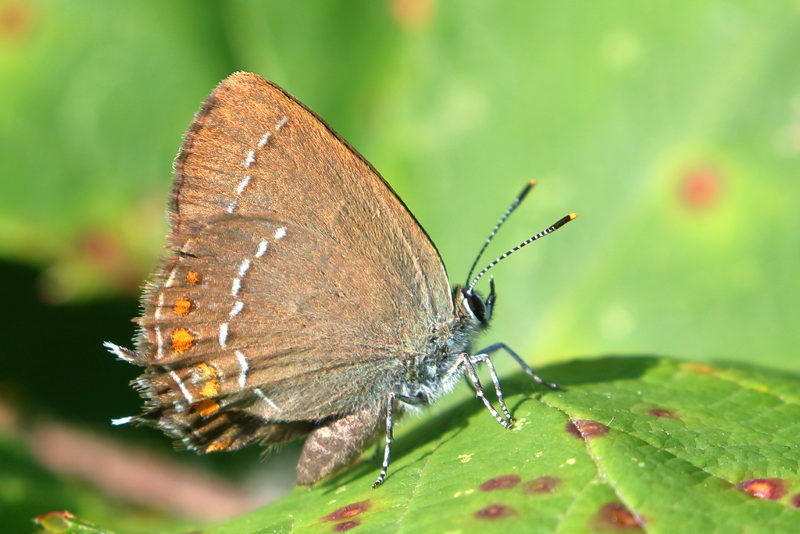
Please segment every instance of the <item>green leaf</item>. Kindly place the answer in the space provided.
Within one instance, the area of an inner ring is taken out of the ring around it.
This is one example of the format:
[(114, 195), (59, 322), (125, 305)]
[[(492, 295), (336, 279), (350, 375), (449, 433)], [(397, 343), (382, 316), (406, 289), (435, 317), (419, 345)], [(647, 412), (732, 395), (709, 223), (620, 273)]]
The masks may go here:
[(800, 518), (800, 392), (800, 380), (761, 371), (642, 357), (573, 362), (544, 369), (545, 376), (565, 386), (563, 391), (540, 391), (521, 373), (503, 382), (509, 405), (517, 420), (513, 431), (503, 430), (476, 399), (465, 398), (429, 418), (408, 422), (396, 441), (389, 477), (379, 490), (370, 487), (378, 471), (379, 460), (365, 457), (357, 466), (310, 490), (298, 487), (280, 501), (234, 521), (202, 530), (206, 534), (281, 532), (333, 532), (357, 527), (356, 532), (538, 532), (579, 533), (620, 528), (658, 533), (690, 532), (719, 533), (751, 531), (792, 532)]

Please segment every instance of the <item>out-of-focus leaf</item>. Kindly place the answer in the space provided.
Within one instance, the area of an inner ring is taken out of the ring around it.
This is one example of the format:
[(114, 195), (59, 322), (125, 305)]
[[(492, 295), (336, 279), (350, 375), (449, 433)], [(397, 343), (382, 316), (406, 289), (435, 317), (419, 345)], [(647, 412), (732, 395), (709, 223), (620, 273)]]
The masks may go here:
[[(103, 524), (105, 528), (131, 534), (141, 534), (168, 529), (178, 530), (179, 525), (186, 529), (187, 521), (178, 521), (161, 513), (132, 506), (88, 486), (81, 481), (58, 476), (39, 463), (28, 451), (28, 445), (19, 437), (0, 432), (0, 531), (10, 533), (34, 532), (34, 517), (41, 527), (53, 532), (95, 532), (91, 524), (75, 520), (72, 514), (90, 518), (95, 522)], [(70, 511), (48, 513), (55, 510)]]

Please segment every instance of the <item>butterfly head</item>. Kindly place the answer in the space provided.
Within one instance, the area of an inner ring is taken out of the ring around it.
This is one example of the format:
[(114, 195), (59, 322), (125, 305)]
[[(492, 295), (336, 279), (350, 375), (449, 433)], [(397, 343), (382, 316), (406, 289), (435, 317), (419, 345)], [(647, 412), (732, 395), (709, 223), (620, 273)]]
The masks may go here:
[(493, 277), (490, 280), (490, 293), (485, 299), (477, 292), (461, 285), (455, 287), (453, 296), (458, 316), (464, 320), (474, 323), (475, 327), (485, 328), (488, 324), (492, 316), (493, 308), (496, 300), (495, 287)]

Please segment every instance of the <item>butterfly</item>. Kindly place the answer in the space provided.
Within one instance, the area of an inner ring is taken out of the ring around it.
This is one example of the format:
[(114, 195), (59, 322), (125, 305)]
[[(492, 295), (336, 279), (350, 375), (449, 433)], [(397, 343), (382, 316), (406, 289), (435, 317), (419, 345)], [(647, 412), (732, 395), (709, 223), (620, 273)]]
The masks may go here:
[[(503, 342), (474, 352), (471, 340), (489, 324), (496, 300), (493, 278), (486, 299), (474, 287), (487, 271), (511, 253), (561, 227), (576, 216), (571, 213), (498, 258), (472, 278), (477, 262), (496, 232), (534, 185), (528, 183), (486, 240), (464, 283), (451, 289), (441, 256), (419, 223), (373, 167), (309, 109), (274, 84), (254, 74), (238, 72), (223, 80), (205, 101), (186, 134), (174, 167), (174, 183), (169, 211), (168, 253), (143, 294), (134, 350), (107, 341), (104, 346), (118, 358), (143, 368), (143, 374), (132, 383), (146, 401), (142, 414), (114, 420), (114, 424), (140, 423), (161, 429), (187, 449), (201, 453), (238, 449), (252, 443), (271, 445), (306, 437), (297, 468), (297, 484), (310, 485), (346, 465), (384, 430), (386, 438), (383, 463), (374, 488), (386, 478), (396, 413), (433, 403), (465, 375), (490, 413), (506, 428), (513, 424), (490, 356), (501, 349), (511, 355), (535, 381), (552, 388)], [(491, 374), (500, 411), (487, 399), (475, 368), (485, 363)]]

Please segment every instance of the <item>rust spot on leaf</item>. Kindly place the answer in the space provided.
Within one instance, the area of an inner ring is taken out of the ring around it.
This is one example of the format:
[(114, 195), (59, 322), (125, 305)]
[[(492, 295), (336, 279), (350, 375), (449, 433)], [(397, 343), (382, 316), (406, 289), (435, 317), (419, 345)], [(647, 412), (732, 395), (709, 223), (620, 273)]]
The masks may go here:
[(609, 429), (605, 424), (590, 420), (576, 419), (578, 420), (570, 420), (566, 425), (564, 430), (585, 441), (589, 439), (602, 436), (608, 433)]
[(392, 14), (397, 22), (406, 30), (416, 30), (424, 26), (431, 18), (435, 7), (433, 0), (392, 0), (390, 4)]
[(350, 520), (339, 523), (332, 526), (332, 532), (344, 532), (352, 529), (360, 525), (360, 521), (356, 519), (357, 520)]
[(617, 502), (609, 502), (600, 508), (595, 518), (596, 523), (600, 527), (631, 530), (635, 529), (640, 531), (644, 521), (643, 517), (636, 515), (621, 503)]
[(325, 522), (332, 521), (337, 521), (350, 518), (358, 515), (364, 512), (370, 508), (370, 500), (366, 500), (347, 505), (338, 509), (323, 517), (321, 521)]
[(118, 288), (126, 290), (136, 288), (139, 284), (138, 280), (139, 274), (134, 267), (126, 247), (119, 235), (108, 229), (93, 229), (81, 235), (76, 247), (80, 252), (83, 260), (95, 270), (101, 273), (105, 279), (115, 284)]
[(711, 366), (706, 364), (686, 363), (681, 365), (682, 368), (695, 372), (702, 374), (714, 374), (716, 370)]
[(691, 169), (684, 174), (680, 187), (680, 195), (681, 199), (686, 206), (695, 209), (708, 209), (718, 202), (722, 188), (722, 177), (719, 172), (707, 166), (700, 166)]
[(73, 521), (77, 517), (65, 509), (64, 511), (54, 511), (43, 514), (35, 518), (36, 523), (44, 528), (54, 532), (60, 532), (65, 531), (74, 525)]
[(513, 474), (509, 474), (490, 479), (486, 481), (479, 486), (479, 490), (484, 491), (491, 491), (511, 488), (517, 485), (521, 480), (519, 476)]
[(31, 7), (31, 3), (27, 2), (15, 1), (17, 2), (5, 2), (0, 9), (0, 38), (7, 39), (18, 39), (28, 34), (31, 29), (33, 16)]
[(476, 511), (474, 515), (479, 519), (493, 520), (506, 518), (516, 514), (515, 510), (507, 506), (500, 504), (492, 504), (480, 510)]
[(668, 409), (662, 408), (655, 408), (648, 410), (647, 414), (654, 417), (663, 418), (677, 418), (676, 414)]
[(786, 494), (787, 490), (787, 485), (784, 480), (777, 478), (763, 478), (747, 480), (742, 482), (737, 485), (738, 488), (758, 498), (768, 500), (778, 500)]
[(561, 484), (561, 480), (556, 477), (546, 476), (542, 476), (523, 483), (521, 487), (522, 492), (528, 494), (540, 494), (551, 493)]
[(793, 496), (791, 500), (791, 504), (793, 507), (800, 508), (800, 493), (798, 493)]

